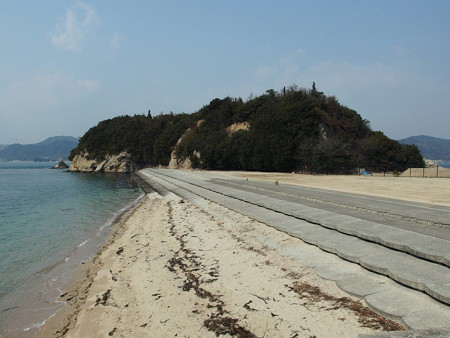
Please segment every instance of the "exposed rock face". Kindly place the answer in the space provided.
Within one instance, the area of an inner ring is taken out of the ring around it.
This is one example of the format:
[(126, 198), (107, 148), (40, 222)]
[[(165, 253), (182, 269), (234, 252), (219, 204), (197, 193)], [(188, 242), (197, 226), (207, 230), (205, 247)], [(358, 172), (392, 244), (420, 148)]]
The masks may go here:
[[(173, 169), (192, 169), (192, 163), (190, 158), (180, 159), (176, 157), (175, 151), (174, 150), (171, 154), (171, 159), (169, 163), (168, 168)], [(191, 156), (196, 156), (199, 161), (201, 159), (200, 154), (198, 151), (194, 151), (193, 155)]]
[[(173, 169), (192, 169), (192, 163), (190, 158), (185, 158), (181, 159), (176, 156), (176, 149), (180, 143), (181, 143), (184, 138), (193, 132), (193, 128), (188, 128), (184, 134), (179, 138), (175, 146), (175, 148), (172, 152), (170, 161), (168, 165), (168, 168)], [(200, 120), (198, 121), (197, 121), (194, 127), (195, 128), (199, 127), (204, 121), (205, 120)], [(198, 151), (194, 151), (194, 152), (192, 156), (196, 156), (199, 161), (200, 159), (200, 154)]]
[(98, 166), (98, 162), (95, 160), (91, 160), (87, 159), (88, 155), (87, 153), (78, 153), (72, 160), (69, 169), (69, 171), (75, 171), (90, 172), (95, 171), (96, 167)]
[(108, 155), (101, 161), (88, 159), (88, 153), (83, 153), (77, 154), (72, 160), (69, 170), (71, 171), (92, 172), (131, 172), (137, 169), (137, 168), (131, 160), (131, 155), (125, 152), (121, 152), (120, 154), (114, 155)]
[(59, 164), (57, 164), (53, 167), (50, 169), (66, 169), (70, 167), (62, 160), (57, 163)]
[(436, 168), (434, 167), (438, 166), (435, 162), (429, 159), (424, 158), (425, 166), (427, 168)]
[(190, 169), (192, 168), (192, 164), (189, 158), (182, 159), (178, 159), (176, 155), (176, 151), (174, 149), (171, 154), (171, 158), (169, 164), (168, 163), (168, 168), (173, 169)]
[(320, 134), (322, 138), (322, 139), (327, 140), (329, 138), (328, 135), (327, 131), (326, 131), (324, 126), (320, 122), (319, 126), (320, 130)]
[(235, 123), (227, 127), (226, 129), (229, 134), (232, 134), (236, 132), (241, 130), (248, 131), (250, 128), (250, 124), (247, 122), (244, 122), (240, 123)]
[[(201, 155), (199, 151), (194, 151), (190, 157), (182, 158), (178, 158), (176, 155), (176, 150), (178, 146), (183, 140), (186, 137), (193, 132), (194, 129), (200, 127), (205, 120), (198, 120), (193, 128), (188, 128), (184, 134), (179, 138), (176, 144), (174, 149), (171, 154), (171, 158), (169, 163), (168, 168), (175, 169), (193, 169), (192, 161), (201, 162)], [(250, 124), (247, 122), (240, 123), (235, 123), (227, 127), (226, 130), (229, 136), (230, 135), (240, 130), (247, 131), (250, 129)]]

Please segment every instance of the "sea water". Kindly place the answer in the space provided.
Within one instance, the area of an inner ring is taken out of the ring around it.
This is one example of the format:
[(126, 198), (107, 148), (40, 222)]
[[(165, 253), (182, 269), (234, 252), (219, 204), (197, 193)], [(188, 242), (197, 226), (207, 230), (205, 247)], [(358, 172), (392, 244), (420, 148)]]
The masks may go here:
[(127, 174), (103, 174), (71, 173), (61, 170), (48, 169), (55, 163), (13, 162), (0, 162), (0, 336), (16, 335), (33, 336), (37, 333), (36, 328), (64, 304), (58, 303), (59, 291), (68, 280), (76, 268), (95, 253), (104, 239), (110, 226), (118, 215), (136, 202), (142, 195), (141, 189), (133, 188)]
[(446, 168), (450, 168), (450, 161), (442, 160), (436, 160), (435, 162), (440, 166)]

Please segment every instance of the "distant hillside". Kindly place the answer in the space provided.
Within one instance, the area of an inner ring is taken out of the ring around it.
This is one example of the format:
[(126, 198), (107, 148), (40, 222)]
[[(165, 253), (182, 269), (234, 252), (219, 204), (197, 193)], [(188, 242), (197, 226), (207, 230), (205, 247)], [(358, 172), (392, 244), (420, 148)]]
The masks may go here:
[(70, 153), (70, 151), (78, 145), (78, 138), (67, 136), (57, 136), (55, 137), (51, 137), (41, 142), (34, 144), (20, 145), (22, 144), (14, 144), (6, 146), (2, 149), (0, 149), (0, 159), (5, 161), (18, 160), (41, 161), (54, 161), (62, 159), (67, 159)]
[(402, 171), (409, 167), (424, 167), (422, 156), (415, 145), (403, 145), (389, 138), (379, 131), (372, 131), (368, 122), (355, 111), (340, 104), (334, 96), (327, 96), (317, 90), (314, 83), (312, 89), (302, 89), (295, 86), (285, 87), (279, 92), (269, 88), (264, 94), (245, 101), (240, 98), (215, 99), (193, 114), (174, 114), (121, 116), (100, 122), (97, 126), (91, 128), (80, 140), (79, 146), (71, 152), (71, 159), (95, 161), (88, 166), (94, 167), (114, 154), (127, 152), (136, 167), (168, 165), (218, 170), (277, 171), (304, 171), (319, 173), (353, 173), (358, 168), (374, 171)]
[(419, 149), (424, 157), (429, 159), (438, 160), (450, 160), (450, 140), (432, 137), (430, 136), (421, 135), (417, 136), (412, 136), (398, 141), (402, 144), (416, 145)]

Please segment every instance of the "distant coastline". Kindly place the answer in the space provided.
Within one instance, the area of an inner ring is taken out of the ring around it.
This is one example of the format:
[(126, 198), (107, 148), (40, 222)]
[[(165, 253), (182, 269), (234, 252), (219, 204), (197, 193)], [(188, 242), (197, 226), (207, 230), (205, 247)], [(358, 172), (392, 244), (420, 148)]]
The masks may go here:
[(57, 136), (53, 137), (50, 137), (41, 142), (33, 144), (20, 144), (0, 145), (0, 161), (22, 161), (45, 162), (64, 160), (67, 160), (70, 154), (70, 151), (78, 145), (78, 139), (70, 136)]
[(134, 188), (126, 175), (70, 175), (61, 170), (49, 169), (58, 162), (2, 161), (0, 165), (0, 205), (2, 205), (2, 227), (0, 227), (0, 248), (2, 255), (0, 270), (3, 274), (0, 286), (0, 337), (29, 328), (26, 336), (32, 336), (39, 326), (60, 307), (58, 290), (71, 278), (73, 272), (81, 263), (93, 255), (109, 233), (110, 226), (119, 219), (121, 215), (136, 204), (143, 195), (141, 190)]
[(424, 157), (430, 159), (437, 159), (433, 161), (439, 161), (450, 162), (450, 140), (423, 135), (417, 136), (412, 136), (398, 141), (402, 144), (416, 145)]
[(440, 160), (432, 159), (433, 162), (437, 165), (444, 168), (450, 168), (450, 160)]

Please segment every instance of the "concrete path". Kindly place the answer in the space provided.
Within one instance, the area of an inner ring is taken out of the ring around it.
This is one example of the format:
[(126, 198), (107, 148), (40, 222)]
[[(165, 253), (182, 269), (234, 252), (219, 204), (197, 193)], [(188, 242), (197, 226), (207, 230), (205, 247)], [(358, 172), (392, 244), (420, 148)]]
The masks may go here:
[(314, 195), (307, 194), (298, 187), (216, 177), (212, 174), (164, 169), (144, 169), (138, 175), (160, 194), (170, 191), (204, 207), (203, 199), (210, 200), (269, 225), (314, 245), (309, 252), (285, 252), (311, 268), (320, 276), (332, 280), (345, 291), (363, 298), (370, 307), (387, 317), (402, 321), (408, 328), (419, 329), (450, 327), (450, 241), (442, 238), (448, 235), (447, 220), (449, 210), (411, 203), (397, 203), (393, 209), (389, 200), (366, 197), (363, 205), (359, 196), (348, 194), (339, 199), (339, 194), (310, 189)]

